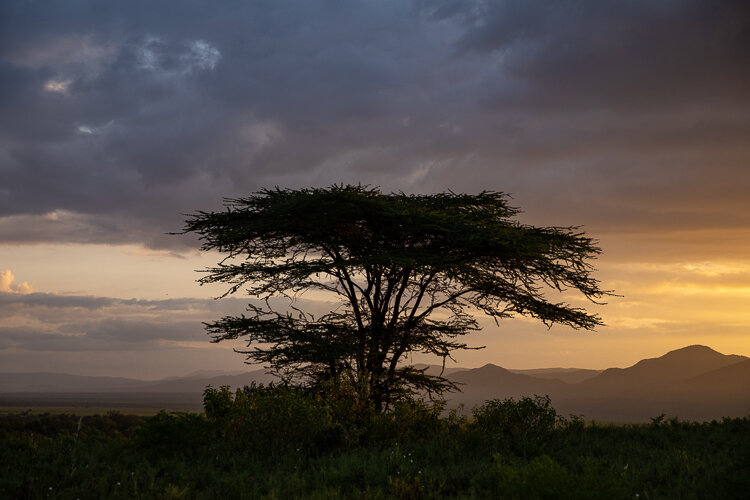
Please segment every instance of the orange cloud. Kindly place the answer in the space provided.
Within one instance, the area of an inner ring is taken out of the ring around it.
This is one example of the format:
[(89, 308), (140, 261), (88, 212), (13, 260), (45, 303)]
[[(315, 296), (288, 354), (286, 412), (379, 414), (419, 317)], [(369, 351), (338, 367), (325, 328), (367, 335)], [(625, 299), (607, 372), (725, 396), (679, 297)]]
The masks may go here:
[(0, 273), (0, 292), (12, 293), (27, 294), (32, 293), (34, 290), (26, 281), (18, 284), (14, 283), (15, 277), (11, 270), (7, 269)]

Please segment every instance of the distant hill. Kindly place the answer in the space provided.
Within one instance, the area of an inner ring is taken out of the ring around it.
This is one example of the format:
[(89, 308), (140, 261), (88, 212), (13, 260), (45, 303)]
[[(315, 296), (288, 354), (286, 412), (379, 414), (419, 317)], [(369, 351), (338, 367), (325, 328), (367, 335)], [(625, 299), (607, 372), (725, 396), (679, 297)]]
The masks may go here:
[(170, 392), (177, 393), (181, 392), (202, 393), (206, 386), (219, 387), (225, 385), (235, 388), (242, 387), (253, 382), (266, 384), (278, 379), (270, 375), (266, 374), (266, 370), (262, 369), (235, 375), (203, 376), (197, 374), (191, 374), (185, 377), (171, 377), (159, 380), (149, 381), (114, 377), (84, 376), (42, 372), (24, 373), (0, 373), (0, 393), (16, 393), (20, 392), (39, 393), (53, 393), (57, 392), (74, 393), (78, 392), (87, 393), (124, 392)]
[(246, 372), (238, 370), (233, 371), (219, 370), (197, 370), (187, 374), (182, 377), (172, 377), (175, 378), (205, 378), (223, 376), (227, 376), (240, 375)]
[(686, 381), (705, 373), (732, 365), (748, 359), (744, 356), (722, 354), (708, 347), (700, 345), (694, 345), (671, 351), (661, 357), (642, 360), (626, 369), (612, 368), (605, 370), (600, 374), (582, 383), (581, 388), (591, 393), (601, 393), (605, 395), (620, 394), (641, 394), (645, 392), (657, 391), (676, 382)]
[(628, 368), (613, 368), (602, 371), (570, 369), (509, 370), (493, 365), (465, 370), (448, 375), (449, 379), (461, 384), (462, 393), (448, 395), (449, 406), (463, 404), (467, 410), (489, 399), (539, 395), (549, 395), (559, 414), (583, 414), (586, 418), (611, 421), (646, 421), (663, 413), (685, 419), (708, 420), (729, 416), (735, 417), (750, 415), (750, 359), (744, 356), (722, 354), (705, 346), (695, 345), (672, 351), (660, 357), (643, 360)]
[(724, 417), (738, 417), (750, 415), (750, 385), (744, 381), (750, 380), (750, 359), (744, 356), (722, 354), (706, 346), (694, 345), (669, 352), (661, 357), (642, 360), (630, 367), (623, 369), (608, 369), (595, 377), (572, 386), (572, 390), (556, 395), (556, 407), (564, 413), (584, 414), (588, 418), (618, 421), (646, 421), (650, 418), (662, 414), (693, 420), (709, 420)]
[(225, 375), (205, 377), (199, 377), (195, 376), (177, 379), (159, 381), (140, 388), (139, 391), (146, 392), (195, 392), (202, 393), (205, 388), (209, 385), (215, 388), (223, 386), (228, 386), (233, 389), (241, 388), (254, 382), (257, 383), (267, 384), (271, 382), (279, 382), (277, 377), (267, 374), (265, 369), (261, 369), (236, 375)]
[(116, 377), (96, 377), (43, 372), (34, 372), (32, 373), (0, 373), (0, 392), (83, 392), (116, 391), (136, 389), (150, 383), (147, 381)]
[(750, 358), (712, 371), (704, 373), (685, 382), (686, 386), (693, 389), (710, 390), (715, 390), (721, 392), (747, 391), (750, 386)]
[(415, 364), (414, 367), (418, 369), (425, 369), (425, 373), (429, 375), (438, 376), (447, 376), (457, 372), (469, 370), (467, 368), (455, 367), (444, 367), (440, 365)]
[[(613, 421), (646, 421), (663, 413), (684, 419), (707, 420), (750, 415), (750, 358), (736, 355), (724, 355), (705, 346), (694, 345), (672, 351), (660, 357), (642, 360), (628, 368), (611, 368), (600, 372), (595, 370), (553, 368), (529, 370), (510, 370), (491, 364), (472, 369), (451, 367), (445, 369), (444, 376), (458, 384), (462, 392), (447, 394), (449, 408), (463, 404), (467, 411), (489, 399), (541, 395), (549, 395), (560, 415), (581, 414), (590, 419)], [(206, 386), (239, 388), (254, 382), (268, 384), (276, 379), (261, 369), (240, 374), (228, 372), (194, 372), (186, 376), (150, 381), (111, 377), (91, 377), (51, 373), (0, 373), (0, 405), (47, 404), (63, 405), (67, 404), (84, 405), (95, 401), (110, 406), (129, 404), (176, 409), (200, 408), (201, 395)], [(436, 365), (416, 365), (437, 376), (443, 367)]]
[(509, 369), (510, 372), (544, 379), (556, 379), (571, 384), (578, 383), (592, 378), (600, 374), (602, 370), (570, 368), (545, 368), (541, 369), (525, 369), (521, 370), (515, 369)]
[(492, 364), (488, 364), (480, 368), (464, 370), (449, 375), (445, 377), (458, 384), (461, 389), (461, 393), (453, 393), (448, 396), (449, 404), (453, 405), (462, 404), (469, 408), (474, 405), (488, 399), (517, 397), (536, 394), (540, 395), (563, 392), (568, 385), (560, 380), (539, 378), (516, 373)]

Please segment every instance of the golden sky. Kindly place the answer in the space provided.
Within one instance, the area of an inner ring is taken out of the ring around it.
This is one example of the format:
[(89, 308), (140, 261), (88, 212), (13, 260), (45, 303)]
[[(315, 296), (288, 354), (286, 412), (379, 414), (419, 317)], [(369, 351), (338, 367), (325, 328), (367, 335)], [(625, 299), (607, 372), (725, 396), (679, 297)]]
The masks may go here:
[[(150, 377), (186, 373), (194, 369), (244, 370), (242, 357), (232, 352), (229, 344), (210, 345), (199, 323), (242, 310), (245, 298), (240, 294), (228, 299), (214, 300), (224, 289), (197, 285), (198, 270), (216, 262), (218, 255), (187, 252), (178, 258), (167, 252), (151, 251), (133, 246), (75, 245), (32, 245), (5, 247), (2, 253), (16, 263), (15, 270), (3, 273), (2, 292), (18, 300), (0, 302), (5, 340), (0, 357), (3, 366), (12, 371), (51, 370), (81, 373)], [(622, 296), (609, 298), (606, 306), (595, 306), (576, 296), (566, 296), (572, 303), (599, 313), (607, 324), (595, 332), (577, 331), (555, 325), (550, 331), (535, 321), (523, 318), (503, 321), (498, 328), (491, 320), (481, 320), (484, 330), (469, 337), (469, 345), (485, 345), (486, 349), (456, 353), (457, 366), (479, 366), (491, 362), (508, 368), (563, 367), (601, 368), (631, 365), (643, 358), (654, 357), (687, 345), (704, 344), (724, 353), (750, 355), (750, 260), (719, 258), (712, 260), (707, 254), (693, 259), (668, 260), (659, 254), (638, 250), (648, 243), (631, 236), (621, 240), (602, 241), (605, 252), (597, 262), (597, 275), (604, 285)], [(60, 335), (86, 338), (77, 345), (49, 345), (49, 337), (36, 344), (7, 334), (15, 327), (31, 337), (37, 332), (50, 331)], [(415, 362), (430, 362), (428, 357), (414, 357)], [(671, 244), (684, 246), (684, 239)]]

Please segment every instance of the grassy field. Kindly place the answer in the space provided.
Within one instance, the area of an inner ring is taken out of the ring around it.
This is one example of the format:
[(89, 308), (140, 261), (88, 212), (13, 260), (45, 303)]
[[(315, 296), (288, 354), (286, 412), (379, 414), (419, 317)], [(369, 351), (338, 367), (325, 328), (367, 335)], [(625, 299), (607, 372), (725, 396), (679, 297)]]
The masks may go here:
[(746, 498), (750, 487), (750, 419), (728, 419), (707, 423), (691, 423), (657, 417), (649, 424), (627, 425), (585, 424), (577, 418), (561, 418), (544, 398), (488, 402), (469, 417), (442, 413), (440, 408), (410, 401), (400, 405), (387, 415), (377, 415), (348, 401), (325, 401), (297, 391), (252, 388), (236, 394), (224, 390), (208, 391), (204, 413), (160, 413), (148, 417), (115, 412), (103, 415), (17, 413), (0, 416), (0, 498), (534, 498)]

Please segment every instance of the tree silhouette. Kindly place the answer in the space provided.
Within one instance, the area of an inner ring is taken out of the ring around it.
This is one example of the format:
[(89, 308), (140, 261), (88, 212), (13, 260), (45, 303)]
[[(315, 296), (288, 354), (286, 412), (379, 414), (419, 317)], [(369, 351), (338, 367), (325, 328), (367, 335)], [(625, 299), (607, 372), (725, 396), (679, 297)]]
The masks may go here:
[[(228, 255), (214, 267), (206, 269), (201, 283), (223, 282), (230, 286), (224, 297), (245, 287), (249, 295), (266, 300), (249, 305), (247, 315), (228, 316), (205, 325), (214, 342), (244, 338), (249, 349), (240, 351), (251, 362), (263, 363), (286, 380), (303, 385), (344, 384), (378, 411), (385, 411), (395, 400), (418, 391), (439, 395), (456, 387), (442, 376), (433, 376), (404, 362), (409, 353), (424, 352), (447, 359), (454, 350), (471, 348), (460, 339), (479, 327), (473, 313), (481, 312), (497, 320), (518, 314), (539, 319), (547, 325), (562, 324), (578, 329), (592, 329), (603, 323), (599, 317), (565, 303), (552, 303), (544, 293), (572, 289), (593, 301), (608, 294), (591, 275), (591, 261), (601, 250), (576, 227), (534, 227), (511, 220), (519, 211), (509, 205), (503, 193), (409, 195), (401, 193), (386, 194), (365, 186), (335, 185), (328, 188), (294, 189), (265, 189), (246, 198), (226, 199), (224, 212), (197, 212), (188, 218), (183, 231), (199, 234), (203, 250), (217, 250)], [(335, 299), (339, 306), (319, 317), (299, 309), (293, 301), (300, 293), (314, 290)], [(275, 311), (268, 299), (281, 296), (292, 299), (286, 311)]]

